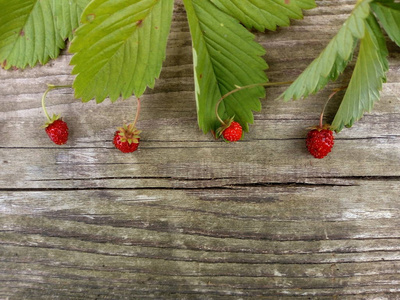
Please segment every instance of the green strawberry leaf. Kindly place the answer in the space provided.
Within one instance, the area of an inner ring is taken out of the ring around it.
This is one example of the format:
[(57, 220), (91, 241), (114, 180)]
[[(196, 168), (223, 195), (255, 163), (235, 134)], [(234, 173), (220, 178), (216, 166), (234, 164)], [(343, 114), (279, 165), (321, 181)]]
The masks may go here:
[(76, 0), (70, 1), (62, 0), (64, 1), (56, 0), (53, 1), (54, 9), (53, 9), (57, 27), (61, 36), (63, 39), (67, 38), (72, 41), (74, 30), (79, 27), (79, 23), (80, 17), (84, 9), (88, 4), (91, 0)]
[(155, 80), (160, 74), (163, 61), (165, 59), (167, 39), (170, 29), (173, 10), (173, 0), (138, 0), (126, 1), (104, 0), (93, 0), (83, 12), (81, 20), (82, 26), (76, 31), (76, 35), (71, 44), (69, 51), (75, 54), (70, 62), (74, 66), (72, 74), (77, 74), (73, 84), (76, 98), (82, 98), (83, 102), (96, 98), (96, 102), (102, 102), (108, 95), (113, 102), (121, 96), (126, 99), (134, 93), (138, 98), (143, 94), (147, 86), (154, 87)]
[(379, 101), (379, 93), (382, 88), (382, 83), (386, 81), (386, 73), (388, 69), (388, 62), (387, 58), (388, 54), (385, 39), (375, 18), (371, 15), (365, 20), (366, 28), (364, 37), (361, 40), (360, 48), (356, 65), (350, 82), (348, 88), (337, 113), (332, 123), (331, 129), (337, 132), (341, 131), (344, 126), (348, 127), (352, 126), (354, 122), (360, 119), (364, 113), (372, 110), (374, 102)]
[(351, 59), (355, 48), (357, 39), (363, 38), (365, 31), (365, 20), (368, 16), (370, 11), (369, 4), (372, 0), (360, 0), (357, 4), (353, 11), (334, 38), (329, 43), (323, 51), (305, 70), (285, 92), (281, 96), (285, 101), (294, 100), (304, 97), (304, 98), (322, 89), (331, 80), (336, 80)]
[(400, 3), (396, 3), (392, 0), (382, 0), (371, 3), (371, 7), (377, 16), (388, 35), (399, 47), (400, 45)]
[(2, 15), (0, 25), (0, 64), (3, 68), (8, 69), (13, 66), (20, 68), (24, 68), (28, 65), (32, 67), (38, 63), (44, 64), (50, 59), (56, 58), (65, 46), (64, 38), (71, 37), (73, 29), (77, 28), (79, 17), (83, 8), (90, 0), (15, 0), (11, 1), (7, 0), (0, 0), (0, 10)]
[[(261, 56), (265, 54), (265, 50), (259, 44), (254, 41), (254, 35), (244, 28), (237, 20), (220, 10), (208, 0), (183, 0), (186, 9), (193, 43), (193, 53), (195, 80), (195, 89), (199, 127), (206, 133), (211, 130), (215, 131), (220, 126), (215, 113), (215, 106), (221, 97), (238, 86), (244, 86), (249, 84), (266, 82), (267, 78), (264, 71), (268, 66)], [(219, 108), (219, 115), (223, 120), (234, 116), (235, 120), (240, 123), (244, 129), (248, 131), (248, 123), (252, 123), (254, 119), (252, 111), (258, 111), (262, 108), (259, 99), (265, 96), (265, 89), (261, 87), (244, 90), (227, 97), (221, 104)]]
[(277, 26), (290, 26), (290, 19), (301, 19), (303, 16), (302, 9), (310, 9), (316, 7), (315, 0), (293, 0), (289, 1), (281, 0), (266, 0), (262, 1), (240, 0), (211, 0), (218, 8), (239, 20), (248, 28), (255, 28), (260, 31), (264, 31), (265, 29), (276, 30)]

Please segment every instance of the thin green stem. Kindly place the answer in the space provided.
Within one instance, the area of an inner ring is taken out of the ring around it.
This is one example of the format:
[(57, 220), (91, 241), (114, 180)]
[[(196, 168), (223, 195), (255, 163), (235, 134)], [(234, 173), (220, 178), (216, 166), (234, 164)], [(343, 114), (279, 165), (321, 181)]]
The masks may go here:
[(215, 109), (215, 113), (217, 118), (222, 125), (226, 125), (225, 123), (220, 117), (218, 113), (219, 106), (224, 99), (237, 92), (242, 90), (256, 87), (265, 86), (263, 87), (276, 86), (292, 84), (294, 82), (292, 81), (287, 81), (285, 82), (274, 82), (258, 83), (245, 86), (239, 86), (235, 89), (227, 93), (220, 98), (217, 103)]
[(138, 121), (141, 108), (141, 102), (140, 98), (137, 98), (137, 108), (135, 118), (132, 124), (133, 124), (134, 128), (136, 125), (137, 121)]
[(59, 88), (70, 88), (73, 86), (71, 85), (61, 85), (59, 86), (51, 84), (48, 84), (48, 88), (47, 89), (44, 93), (42, 97), (42, 108), (45, 114), (48, 121), (51, 122), (51, 118), (47, 111), (45, 104), (45, 100), (47, 95), (51, 90)]
[(45, 92), (44, 93), (42, 97), (42, 108), (45, 114), (48, 121), (49, 122), (51, 122), (51, 119), (47, 111), (45, 104), (45, 99), (49, 91), (50, 92), (53, 88), (49, 86)]
[(58, 85), (48, 84), (48, 87), (51, 87), (52, 89), (67, 88), (72, 88), (72, 85)]

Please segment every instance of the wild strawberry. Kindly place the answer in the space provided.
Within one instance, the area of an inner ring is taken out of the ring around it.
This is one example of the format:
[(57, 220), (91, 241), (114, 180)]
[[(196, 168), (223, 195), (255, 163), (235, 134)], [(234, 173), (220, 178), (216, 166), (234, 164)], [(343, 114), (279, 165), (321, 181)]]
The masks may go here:
[(69, 85), (67, 86), (56, 86), (48, 83), (48, 88), (44, 93), (42, 97), (42, 108), (47, 118), (47, 121), (44, 126), (46, 132), (49, 137), (55, 144), (60, 145), (65, 144), (68, 139), (68, 128), (67, 123), (62, 120), (59, 115), (53, 114), (52, 118), (48, 113), (45, 104), (45, 100), (47, 95), (50, 91), (54, 89), (60, 88), (73, 87)]
[(241, 125), (237, 122), (232, 122), (229, 127), (225, 129), (222, 133), (222, 134), (226, 141), (235, 142), (241, 139), (242, 135), (242, 129)]
[(229, 118), (231, 119), (226, 120), (220, 128), (218, 128), (216, 132), (218, 137), (222, 135), (226, 141), (233, 142), (235, 142), (241, 139), (243, 133), (242, 126), (237, 122), (233, 121), (233, 118)]
[(330, 153), (332, 148), (334, 144), (334, 138), (332, 130), (329, 129), (329, 125), (325, 125), (322, 127), (319, 126), (312, 130), (308, 132), (306, 143), (308, 151), (316, 158), (321, 159), (325, 157), (329, 153)]
[(66, 143), (68, 139), (68, 130), (69, 130), (66, 122), (65, 122), (61, 119), (59, 119), (59, 116), (53, 116), (53, 117), (50, 121), (46, 123), (45, 128), (46, 133), (53, 142), (58, 145), (62, 145)]
[(115, 133), (113, 141), (114, 144), (117, 149), (124, 153), (128, 153), (136, 151), (139, 145), (140, 138), (139, 134), (142, 132), (139, 130), (137, 130), (134, 124), (125, 125), (122, 127), (118, 128), (118, 129)]

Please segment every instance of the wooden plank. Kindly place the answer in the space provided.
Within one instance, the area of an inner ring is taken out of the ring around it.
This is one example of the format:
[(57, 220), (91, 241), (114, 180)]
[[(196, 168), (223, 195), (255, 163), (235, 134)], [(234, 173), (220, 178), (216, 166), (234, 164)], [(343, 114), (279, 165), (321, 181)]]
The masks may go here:
[[(315, 160), (306, 151), (303, 139), (245, 141), (232, 146), (222, 142), (159, 142), (143, 141), (140, 151), (129, 157), (123, 156), (113, 148), (110, 141), (103, 147), (83, 148), (57, 147), (40, 148), (35, 151), (36, 155), (30, 155), (35, 148), (0, 149), (2, 160), (1, 188), (6, 189), (86, 188), (155, 187), (192, 187), (217, 186), (241, 183), (325, 183), (346, 182), (354, 177), (376, 177), (397, 180), (400, 174), (400, 170), (395, 162), (400, 161), (400, 144), (398, 138), (374, 139), (349, 139), (338, 141), (333, 153), (324, 160)], [(24, 160), (16, 160), (15, 157), (29, 157), (29, 163)]]
[[(353, 65), (335, 82), (319, 93), (305, 100), (287, 103), (275, 100), (285, 87), (268, 88), (262, 111), (255, 114), (255, 122), (241, 143), (231, 144), (215, 141), (197, 128), (190, 35), (182, 2), (176, 1), (173, 24), (162, 74), (155, 87), (144, 94), (142, 114), (138, 125), (143, 131), (140, 149), (132, 155), (121, 155), (112, 145), (113, 132), (125, 120), (131, 119), (136, 106), (134, 98), (110, 104), (108, 100), (101, 104), (82, 103), (74, 98), (72, 89), (52, 90), (47, 101), (50, 112), (61, 113), (70, 125), (70, 140), (61, 148), (50, 143), (41, 126), (44, 120), (39, 101), (47, 83), (68, 84), (72, 82), (70, 56), (65, 50), (60, 57), (47, 65), (21, 71), (0, 71), (0, 299), (307, 299), (398, 299), (400, 295), (400, 172), (398, 166), (400, 159), (400, 49), (388, 41), (390, 67), (380, 100), (372, 111), (353, 127), (337, 135), (333, 152), (325, 160), (315, 160), (305, 151), (304, 138), (308, 127), (316, 124), (321, 109), (332, 89), (347, 84)], [(271, 81), (287, 81), (295, 78), (322, 50), (353, 8), (354, 0), (317, 0), (319, 8), (306, 12), (306, 19), (293, 21), (290, 28), (280, 28), (275, 32), (257, 33), (256, 38), (267, 51), (265, 57), (270, 67), (266, 72)], [(342, 97), (339, 93), (328, 106), (326, 119), (331, 121)]]
[[(400, 248), (399, 209), (396, 201), (400, 186), (398, 182), (354, 180), (350, 186), (326, 186), (322, 185), (296, 186), (268, 185), (261, 187), (238, 187), (231, 189), (156, 190), (151, 188), (138, 190), (132, 189), (32, 192), (8, 192), (2, 202), (3, 211), (1, 241), (3, 269), (7, 270), (5, 282), (37, 289), (36, 293), (45, 294), (50, 285), (53, 293), (59, 289), (70, 290), (69, 286), (77, 286), (86, 291), (105, 291), (117, 288), (134, 293), (138, 297), (168, 295), (183, 297), (202, 295), (213, 297), (228, 295), (236, 297), (312, 296), (319, 295), (345, 297), (355, 294), (399, 293)], [(382, 191), (393, 191), (383, 195)]]

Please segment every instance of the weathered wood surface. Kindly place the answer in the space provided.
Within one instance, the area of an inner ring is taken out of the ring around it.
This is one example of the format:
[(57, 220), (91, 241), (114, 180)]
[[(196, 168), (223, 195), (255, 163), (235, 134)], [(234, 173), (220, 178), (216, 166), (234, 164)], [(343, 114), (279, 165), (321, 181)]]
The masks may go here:
[[(52, 91), (48, 98), (49, 111), (63, 114), (70, 126), (70, 139), (66, 146), (53, 146), (40, 127), (45, 120), (39, 102), (46, 83), (65, 84), (72, 83), (70, 55), (66, 53), (48, 65), (22, 71), (0, 71), (0, 299), (226, 299), (287, 299), (400, 299), (400, 51), (389, 41), (390, 69), (380, 103), (356, 125), (337, 136), (335, 149), (325, 160), (315, 160), (306, 153), (304, 142), (306, 127), (316, 124), (321, 109), (332, 88), (344, 85), (348, 80), (348, 73), (317, 95), (302, 101), (287, 103), (272, 101), (284, 88), (269, 88), (262, 112), (256, 114), (255, 123), (242, 142), (233, 145), (215, 140), (197, 130), (190, 38), (182, 4), (178, 0), (168, 48), (168, 56), (158, 84), (144, 96), (141, 120), (138, 125), (143, 131), (140, 150), (131, 155), (123, 155), (112, 147), (113, 132), (123, 119), (130, 119), (135, 106), (134, 99), (114, 103), (82, 103), (74, 98), (71, 89)], [(304, 20), (294, 21), (292, 27), (256, 35), (267, 51), (266, 59), (271, 67), (267, 72), (271, 81), (292, 80), (320, 52), (353, 7), (354, 1), (318, 1), (319, 8), (307, 12)], [(328, 107), (328, 120), (332, 118), (341, 94)]]

